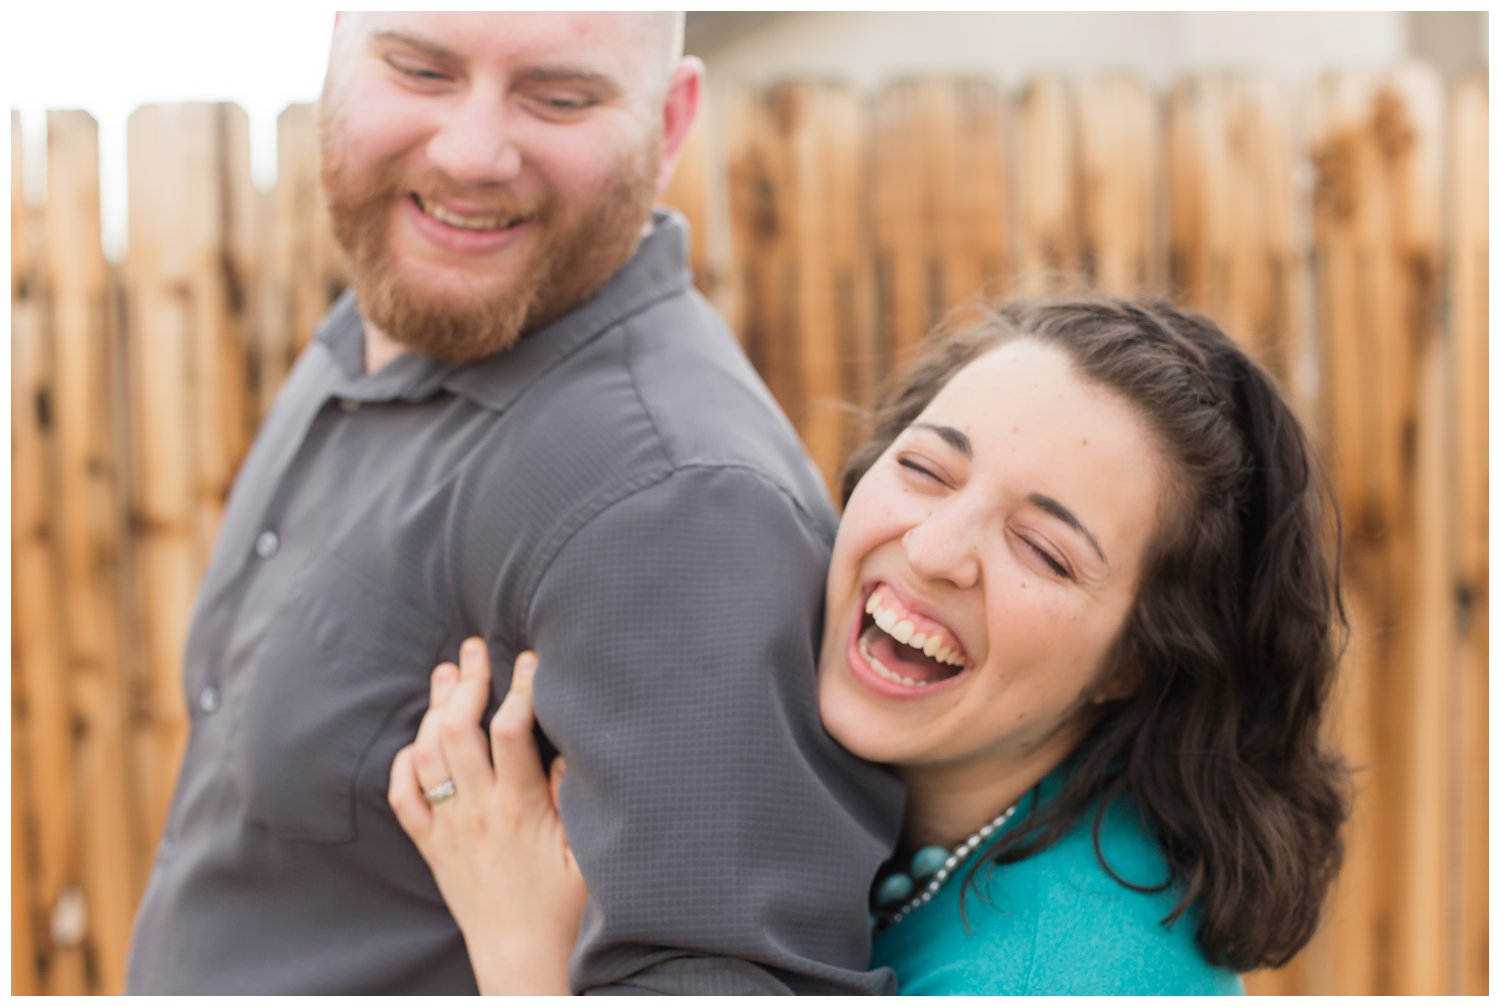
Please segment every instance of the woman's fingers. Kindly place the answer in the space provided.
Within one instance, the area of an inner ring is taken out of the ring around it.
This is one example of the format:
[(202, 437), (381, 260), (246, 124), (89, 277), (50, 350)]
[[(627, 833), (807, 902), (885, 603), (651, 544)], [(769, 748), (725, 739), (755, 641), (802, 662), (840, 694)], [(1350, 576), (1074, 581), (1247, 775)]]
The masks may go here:
[(411, 746), (414, 772), (421, 789), (425, 793), (451, 779), (439, 736), (441, 715), (459, 679), (460, 669), (451, 662), (444, 662), (435, 667), (430, 677), (430, 704), (419, 725), (416, 737)]
[(458, 680), (460, 672), (458, 666), (451, 662), (442, 662), (434, 668), (430, 676), (429, 711), (441, 708), (446, 702)]
[(554, 758), (549, 771), (549, 784), (550, 796), (553, 807), (560, 813), (560, 789), (566, 769), (565, 759), (559, 755)]
[(418, 781), (413, 762), (413, 745), (407, 745), (399, 751), (392, 763), (388, 793), (388, 800), (403, 830), (415, 841), (421, 841), (432, 825), (432, 810), (425, 797)]
[(539, 755), (533, 735), (535, 721), (532, 700), (532, 685), (538, 659), (533, 651), (522, 651), (516, 658), (510, 688), (490, 724), (490, 742), (495, 776), (499, 784), (523, 802), (533, 801), (550, 803), (547, 781), (541, 769)]
[(465, 640), (461, 648), (458, 679), (442, 709), (437, 713), (439, 725), (438, 736), (444, 760), (460, 795), (466, 792), (477, 795), (491, 784), (493, 777), (480, 721), (490, 693), (491, 677), (487, 647), (482, 639), (475, 637)]

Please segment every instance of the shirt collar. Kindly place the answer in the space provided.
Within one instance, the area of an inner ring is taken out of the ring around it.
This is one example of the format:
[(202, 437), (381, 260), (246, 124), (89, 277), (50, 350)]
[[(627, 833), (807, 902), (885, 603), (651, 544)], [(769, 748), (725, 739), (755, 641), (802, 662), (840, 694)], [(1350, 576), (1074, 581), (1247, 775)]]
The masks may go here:
[(444, 386), (494, 411), (502, 411), (544, 373), (586, 344), (658, 300), (684, 290), (692, 280), (685, 262), (689, 238), (687, 222), (675, 211), (659, 209), (653, 212), (652, 229), (642, 240), (633, 256), (599, 291), (571, 311), (541, 329), (527, 335), (508, 350), (458, 369), (447, 377)]
[(346, 397), (373, 400), (398, 398), (419, 402), (443, 387), (493, 411), (503, 411), (532, 383), (576, 350), (656, 301), (685, 289), (692, 279), (686, 261), (689, 234), (687, 222), (677, 212), (659, 208), (653, 212), (651, 230), (640, 243), (631, 259), (595, 294), (568, 313), (523, 338), (510, 349), (467, 365), (448, 364), (419, 353), (406, 353), (372, 376), (364, 374), (364, 330), (353, 289), (345, 291), (316, 329), (316, 339), (327, 348), (349, 380)]

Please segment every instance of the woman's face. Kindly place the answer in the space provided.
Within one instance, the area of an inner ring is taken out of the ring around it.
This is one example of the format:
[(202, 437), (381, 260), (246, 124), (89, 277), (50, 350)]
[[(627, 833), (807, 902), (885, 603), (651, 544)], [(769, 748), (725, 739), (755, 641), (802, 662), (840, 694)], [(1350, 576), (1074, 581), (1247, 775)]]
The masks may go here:
[(960, 371), (869, 470), (850, 498), (836, 539), (827, 586), (819, 687), (820, 714), (831, 735), (857, 755), (909, 771), (976, 771), (976, 779), (1052, 768), (1078, 743), (1093, 706), (1121, 685), (1100, 681), (1105, 659), (1131, 607), (1162, 491), (1158, 452), (1136, 413), (1111, 391), (1081, 381), (1063, 351), (1021, 338), (987, 353)]

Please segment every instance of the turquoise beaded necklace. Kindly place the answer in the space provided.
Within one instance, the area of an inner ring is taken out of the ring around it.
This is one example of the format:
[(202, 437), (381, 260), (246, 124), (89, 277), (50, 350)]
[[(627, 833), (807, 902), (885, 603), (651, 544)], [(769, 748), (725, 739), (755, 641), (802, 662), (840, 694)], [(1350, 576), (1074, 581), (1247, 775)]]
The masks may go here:
[[(976, 849), (1006, 823), (1016, 811), (1017, 805), (1013, 805), (974, 832), (952, 851), (935, 844), (922, 847), (914, 853), (907, 871), (893, 871), (885, 875), (877, 884), (872, 895), (872, 920), (877, 930), (897, 923), (917, 908), (928, 903), (955, 870)], [(923, 889), (918, 893), (917, 885), (924, 882)]]

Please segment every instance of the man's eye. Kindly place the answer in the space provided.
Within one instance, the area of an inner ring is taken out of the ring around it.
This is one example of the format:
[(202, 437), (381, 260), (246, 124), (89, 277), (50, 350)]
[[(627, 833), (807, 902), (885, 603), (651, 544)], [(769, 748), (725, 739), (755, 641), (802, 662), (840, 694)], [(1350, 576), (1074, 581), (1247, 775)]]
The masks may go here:
[(397, 72), (411, 79), (423, 81), (440, 81), (446, 79), (446, 74), (423, 66), (406, 63), (393, 59), (387, 59), (387, 63)]
[(539, 100), (549, 109), (561, 112), (574, 112), (581, 111), (591, 106), (593, 102), (589, 98), (576, 96), (544, 96)]

